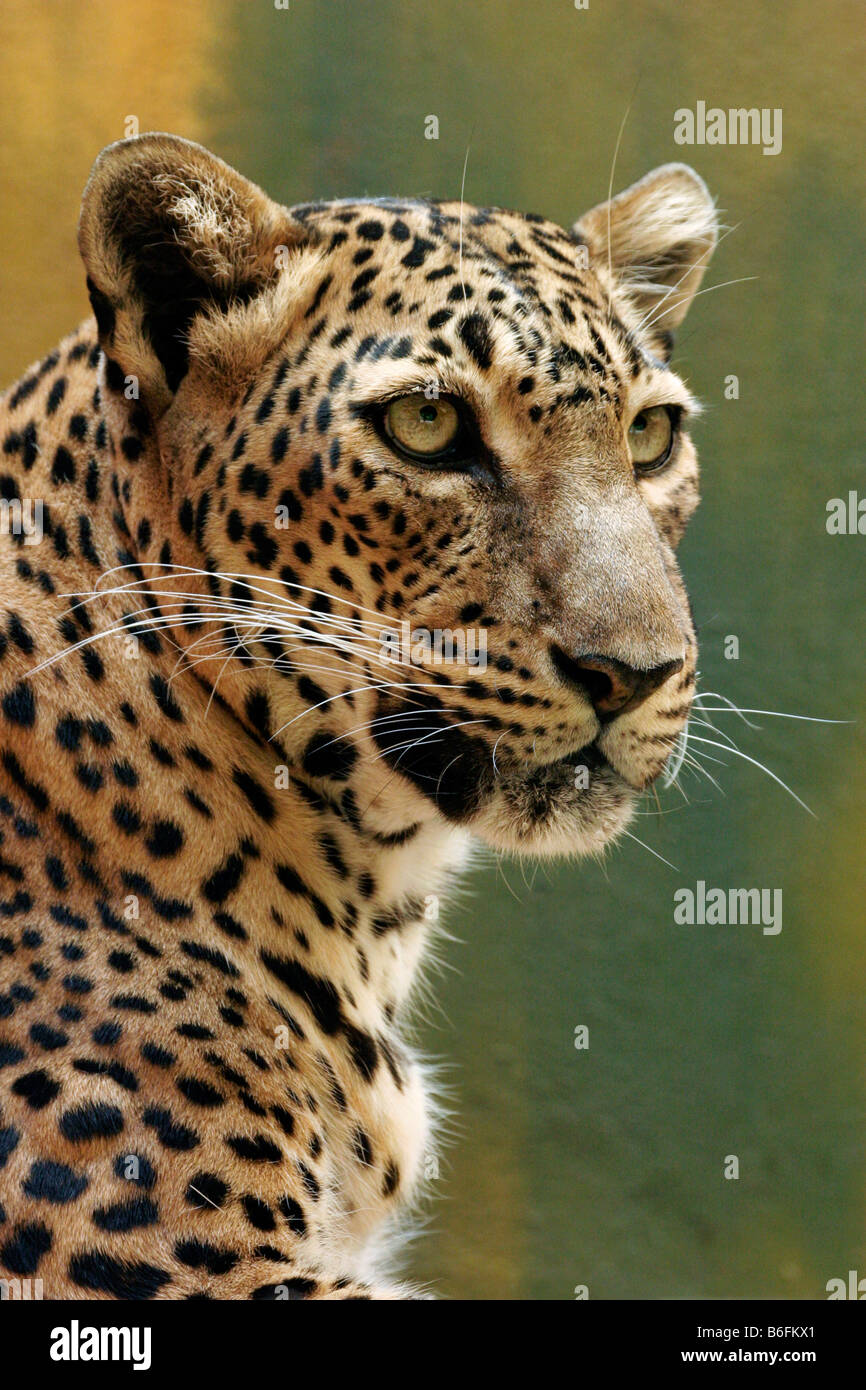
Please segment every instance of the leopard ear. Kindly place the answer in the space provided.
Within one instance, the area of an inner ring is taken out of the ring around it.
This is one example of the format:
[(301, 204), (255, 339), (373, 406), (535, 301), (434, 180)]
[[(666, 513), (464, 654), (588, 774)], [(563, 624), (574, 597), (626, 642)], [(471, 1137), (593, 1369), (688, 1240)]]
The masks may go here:
[(146, 134), (108, 146), (98, 157), (83, 196), (78, 243), (87, 272), (89, 293), (110, 375), (137, 377), (142, 396), (157, 414), (167, 407), (194, 359), (235, 380), (254, 369), (275, 346), (274, 335), (285, 322), (286, 298), (297, 292), (307, 262), (299, 249), (308, 239), (305, 227), (254, 185), (202, 147), (170, 134)]
[(591, 209), (574, 225), (574, 232), (588, 245), (591, 262), (606, 271), (609, 266), (618, 288), (626, 293), (652, 328), (652, 335), (663, 349), (671, 347), (671, 331), (681, 323), (696, 292), (717, 241), (718, 225), (715, 205), (703, 180), (687, 165), (672, 162), (654, 170), (610, 200)]

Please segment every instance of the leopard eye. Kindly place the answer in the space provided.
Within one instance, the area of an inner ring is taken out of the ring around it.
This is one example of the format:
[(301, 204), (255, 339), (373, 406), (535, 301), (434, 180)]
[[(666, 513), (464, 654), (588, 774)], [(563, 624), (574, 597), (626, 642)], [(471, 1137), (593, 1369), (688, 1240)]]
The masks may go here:
[(675, 437), (675, 421), (671, 409), (666, 406), (653, 406), (640, 411), (634, 418), (628, 430), (628, 440), (631, 457), (637, 472), (644, 473), (655, 471), (663, 467), (670, 457)]
[(405, 452), (415, 457), (430, 460), (447, 453), (460, 432), (460, 419), (456, 406), (446, 399), (428, 399), (423, 392), (415, 392), (388, 402), (384, 416), (384, 425), (387, 436)]

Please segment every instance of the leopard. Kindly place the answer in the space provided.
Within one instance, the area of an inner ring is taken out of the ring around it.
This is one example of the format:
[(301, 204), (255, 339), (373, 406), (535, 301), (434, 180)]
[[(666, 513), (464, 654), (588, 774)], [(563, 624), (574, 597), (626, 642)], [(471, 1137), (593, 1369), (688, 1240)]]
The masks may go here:
[(697, 633), (675, 552), (698, 499), (698, 459), (688, 426), (699, 405), (671, 362), (675, 336), (717, 242), (717, 209), (701, 177), (685, 164), (665, 163), (565, 228), (541, 216), (452, 199), (367, 197), (282, 205), (198, 143), (152, 132), (110, 145), (98, 157), (83, 195), (78, 237), (93, 314), (0, 398), (0, 1267), (5, 1291), (39, 1278), (46, 1298), (110, 1300), (398, 1300), (437, 1296), (400, 1272), (403, 1236), (428, 1197), (430, 1156), (439, 1152), (444, 1100), (414, 1024), (419, 989), (441, 945), (454, 891), (481, 852), (544, 859), (601, 855), (625, 830), (646, 792), (675, 766), (695, 689)]

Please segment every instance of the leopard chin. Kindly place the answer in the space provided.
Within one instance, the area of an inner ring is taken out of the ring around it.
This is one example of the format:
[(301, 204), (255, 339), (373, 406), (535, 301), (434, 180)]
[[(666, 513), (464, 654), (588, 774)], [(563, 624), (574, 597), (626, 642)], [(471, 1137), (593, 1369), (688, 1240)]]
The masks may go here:
[(470, 824), (471, 831), (492, 848), (513, 854), (547, 858), (598, 855), (622, 833), (634, 814), (639, 795), (593, 744), (560, 760), (540, 766), (519, 765), (500, 771), (483, 805)]

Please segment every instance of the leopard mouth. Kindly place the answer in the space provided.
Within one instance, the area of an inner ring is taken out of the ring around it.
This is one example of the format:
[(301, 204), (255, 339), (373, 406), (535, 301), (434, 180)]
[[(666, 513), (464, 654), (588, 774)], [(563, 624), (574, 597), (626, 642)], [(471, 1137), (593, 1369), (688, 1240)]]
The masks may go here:
[(432, 733), (407, 749), (403, 733), (389, 733), (387, 718), (374, 723), (374, 737), (384, 758), (450, 821), (471, 831), (493, 847), (515, 853), (550, 854), (596, 853), (606, 846), (629, 820), (638, 795), (593, 740), (559, 758), (544, 763), (530, 762), (503, 751), (494, 761), (491, 744), (439, 717)]
[(593, 741), (555, 761), (559, 764), (574, 768), (585, 766), (590, 770), (596, 770), (604, 766), (612, 768), (612, 765), (594, 741)]

